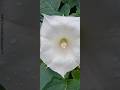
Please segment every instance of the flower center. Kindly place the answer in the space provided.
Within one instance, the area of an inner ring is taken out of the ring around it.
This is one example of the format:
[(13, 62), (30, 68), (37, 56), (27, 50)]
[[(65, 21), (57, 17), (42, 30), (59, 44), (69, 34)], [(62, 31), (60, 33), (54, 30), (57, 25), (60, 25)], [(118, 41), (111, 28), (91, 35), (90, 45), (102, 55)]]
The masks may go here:
[(60, 40), (60, 47), (64, 49), (68, 47), (68, 43), (67, 39), (64, 38)]

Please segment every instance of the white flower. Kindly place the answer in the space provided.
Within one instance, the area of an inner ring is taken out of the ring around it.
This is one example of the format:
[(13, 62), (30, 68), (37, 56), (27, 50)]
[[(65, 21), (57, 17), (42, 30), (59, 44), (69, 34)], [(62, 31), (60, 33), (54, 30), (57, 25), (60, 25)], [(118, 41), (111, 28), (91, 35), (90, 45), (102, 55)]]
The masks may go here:
[(80, 17), (61, 16), (54, 16), (44, 15), (44, 17), (40, 32), (40, 57), (43, 61), (49, 67), (54, 71), (58, 73), (64, 77), (65, 74), (80, 65)]

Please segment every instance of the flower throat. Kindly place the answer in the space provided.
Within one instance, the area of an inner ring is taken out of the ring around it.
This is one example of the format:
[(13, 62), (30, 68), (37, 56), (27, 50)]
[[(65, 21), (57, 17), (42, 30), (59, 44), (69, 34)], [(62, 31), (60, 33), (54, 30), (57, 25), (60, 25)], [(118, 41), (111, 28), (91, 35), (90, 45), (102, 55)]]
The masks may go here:
[(68, 43), (67, 39), (64, 38), (60, 40), (60, 47), (64, 49), (68, 47)]

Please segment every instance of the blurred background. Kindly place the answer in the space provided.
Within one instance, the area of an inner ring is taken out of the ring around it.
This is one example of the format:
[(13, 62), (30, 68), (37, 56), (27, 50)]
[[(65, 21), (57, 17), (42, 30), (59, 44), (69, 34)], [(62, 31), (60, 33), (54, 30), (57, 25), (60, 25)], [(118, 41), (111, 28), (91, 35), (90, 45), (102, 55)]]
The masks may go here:
[[(4, 54), (1, 54), (1, 48), (0, 51), (0, 84), (6, 88), (6, 90), (39, 90), (39, 54), (39, 47), (40, 49), (39, 42), (39, 1), (25, 0), (0, 0), (0, 17), (2, 13), (3, 17), (4, 15), (3, 26), (3, 42)], [(0, 48), (1, 46), (1, 38), (0, 40)], [(0, 39), (1, 37), (1, 33), (0, 34)], [(0, 26), (1, 29), (1, 25)]]

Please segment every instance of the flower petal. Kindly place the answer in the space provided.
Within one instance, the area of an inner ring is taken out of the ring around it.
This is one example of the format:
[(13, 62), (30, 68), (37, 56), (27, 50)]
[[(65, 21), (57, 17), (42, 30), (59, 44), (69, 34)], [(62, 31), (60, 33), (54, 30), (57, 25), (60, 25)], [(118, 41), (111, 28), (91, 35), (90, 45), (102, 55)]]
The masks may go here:
[[(49, 67), (54, 71), (58, 73), (59, 73), (63, 78), (65, 74), (70, 71), (77, 67), (79, 64), (75, 62), (75, 57), (71, 55), (68, 55), (65, 57), (56, 56), (52, 62), (48, 67)], [(68, 64), (68, 62), (69, 62), (69, 63)]]
[(41, 29), (41, 36), (46, 36), (46, 38), (53, 39), (58, 36), (62, 36), (60, 35), (65, 36), (69, 36), (67, 35), (72, 36), (73, 36), (73, 35), (77, 37), (77, 36), (80, 37), (80, 25), (79, 27), (80, 23), (80, 18), (78, 17), (71, 17), (57, 16), (50, 16), (46, 15), (44, 18), (43, 23)]
[[(62, 76), (64, 77), (65, 74), (80, 65), (80, 25), (80, 17), (60, 16), (54, 16), (44, 15), (44, 19), (41, 27), (40, 34), (41, 37), (40, 38), (41, 45), (40, 50), (40, 57), (43, 61), (49, 67), (54, 71), (58, 73)], [(68, 40), (68, 48), (64, 49), (61, 49), (61, 47), (59, 47), (59, 40), (65, 38)]]

